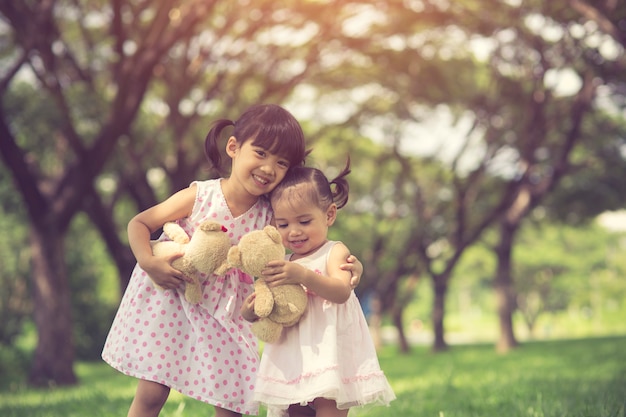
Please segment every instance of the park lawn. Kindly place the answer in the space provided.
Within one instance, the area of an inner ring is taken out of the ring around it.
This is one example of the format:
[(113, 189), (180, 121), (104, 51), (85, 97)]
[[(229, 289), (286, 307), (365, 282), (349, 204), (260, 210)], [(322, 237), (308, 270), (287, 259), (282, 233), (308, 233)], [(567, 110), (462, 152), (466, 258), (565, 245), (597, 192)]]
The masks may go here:
[[(506, 355), (496, 354), (492, 345), (466, 345), (454, 346), (446, 352), (433, 355), (427, 347), (414, 347), (410, 355), (401, 355), (394, 346), (386, 346), (379, 353), (380, 362), (398, 398), (388, 407), (375, 407), (350, 411), (350, 416), (359, 417), (471, 417), (626, 417), (626, 336), (524, 343), (522, 347)], [(134, 392), (136, 381), (118, 373), (103, 363), (81, 363), (75, 368), (82, 384), (74, 387), (43, 390), (26, 389), (19, 383), (0, 391), (0, 417), (70, 417), (125, 416)], [(173, 392), (162, 412), (161, 417), (213, 415), (212, 407)]]

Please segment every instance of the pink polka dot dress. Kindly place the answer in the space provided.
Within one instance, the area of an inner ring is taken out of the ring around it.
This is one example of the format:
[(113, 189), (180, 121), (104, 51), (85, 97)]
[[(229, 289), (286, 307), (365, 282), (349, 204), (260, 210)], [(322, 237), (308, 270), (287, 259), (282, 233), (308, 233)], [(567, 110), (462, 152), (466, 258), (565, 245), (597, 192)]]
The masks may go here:
[[(240, 307), (245, 299), (253, 290), (251, 277), (236, 269), (232, 269), (224, 276), (208, 276), (203, 286), (203, 299), (198, 305), (188, 304), (181, 290), (158, 290), (145, 272), (136, 265), (103, 349), (102, 358), (114, 368), (127, 375), (162, 384), (198, 400), (243, 414), (258, 414), (258, 403), (252, 400), (259, 360), (257, 341), (250, 329), (250, 324), (240, 316)], [(263, 228), (270, 221), (272, 214), (269, 203), (263, 197), (247, 212), (234, 219), (223, 196), (219, 179), (193, 183), (197, 186), (196, 200), (191, 216), (178, 222), (190, 236), (201, 222), (212, 218), (226, 227), (233, 246), (247, 232)]]

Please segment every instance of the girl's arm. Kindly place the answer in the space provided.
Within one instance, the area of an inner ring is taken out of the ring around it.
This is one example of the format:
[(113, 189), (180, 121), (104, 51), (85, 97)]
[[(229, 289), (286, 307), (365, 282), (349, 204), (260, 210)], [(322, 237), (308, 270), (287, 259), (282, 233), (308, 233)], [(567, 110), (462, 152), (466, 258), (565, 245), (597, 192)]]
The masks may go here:
[(171, 266), (171, 262), (184, 254), (178, 254), (167, 257), (153, 257), (150, 242), (151, 234), (163, 226), (166, 222), (173, 221), (189, 216), (193, 208), (196, 194), (196, 186), (194, 185), (176, 193), (164, 201), (138, 214), (129, 221), (127, 229), (129, 244), (139, 266), (148, 273), (153, 281), (164, 288), (172, 289), (177, 287), (185, 280), (189, 280), (182, 273)]
[(351, 279), (350, 284), (353, 289), (357, 287), (360, 282), (361, 277), (363, 273), (363, 265), (356, 256), (350, 254), (345, 263), (340, 264), (340, 269), (347, 271), (351, 273)]
[(332, 249), (329, 255), (327, 266), (328, 275), (321, 275), (314, 271), (308, 269), (298, 263), (281, 260), (279, 261), (271, 261), (262, 272), (270, 286), (299, 283), (305, 286), (319, 296), (329, 301), (340, 304), (347, 301), (352, 291), (351, 282), (351, 273), (341, 269), (341, 265), (344, 264), (349, 255), (349, 249), (342, 243), (337, 243)]

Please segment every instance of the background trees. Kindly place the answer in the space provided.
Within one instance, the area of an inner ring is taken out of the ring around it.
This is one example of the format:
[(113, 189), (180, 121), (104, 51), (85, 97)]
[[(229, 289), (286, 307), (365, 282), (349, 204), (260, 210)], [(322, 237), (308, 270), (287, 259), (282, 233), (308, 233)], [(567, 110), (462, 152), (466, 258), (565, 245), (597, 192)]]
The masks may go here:
[[(8, 235), (21, 244), (3, 269), (15, 295), (25, 291), (24, 278), (29, 276), (38, 341), (31, 369), (32, 383), (74, 383), (73, 294), (71, 275), (87, 283), (89, 258), (73, 245), (83, 230), (96, 230), (124, 289), (134, 262), (123, 235), (128, 217), (197, 179), (218, 175), (205, 165), (201, 144), (211, 119), (238, 116), (244, 108), (258, 101), (283, 103), (301, 119), (314, 152), (312, 161), (331, 173), (350, 152), (354, 164), (353, 196), (337, 232), (364, 261), (366, 273), (358, 293), (376, 298), (401, 331), (404, 307), (421, 278), (428, 277), (433, 291), (432, 316), (435, 349), (446, 349), (445, 318), (447, 293), (466, 250), (484, 239), (498, 259), (492, 280), (499, 296), (500, 348), (507, 349), (516, 344), (512, 319), (521, 286), (514, 282), (537, 273), (515, 275), (513, 248), (525, 218), (539, 209), (555, 217), (585, 219), (603, 209), (620, 207), (623, 166), (624, 47), (626, 8), (619, 2), (578, 0), (501, 2), (471, 1), (440, 2), (362, 1), (180, 1), (77, 1), (0, 2), (2, 25), (0, 136), (2, 207), (16, 225)], [(601, 205), (567, 204), (581, 200), (581, 179), (588, 181), (587, 194), (598, 190), (596, 178), (608, 179)], [(25, 301), (12, 306), (11, 315), (26, 308)]]
[[(416, 174), (410, 174), (411, 164), (395, 158), (404, 174), (390, 187), (397, 189), (414, 187), (409, 193), (414, 198), (405, 217), (417, 217), (409, 233), (414, 243), (406, 239), (403, 246), (421, 258), (416, 268), (431, 278), (435, 296), (432, 313), (435, 336), (434, 349), (445, 349), (444, 328), (445, 296), (454, 270), (465, 249), (475, 242), (486, 228), (497, 223), (501, 235), (493, 249), (498, 261), (494, 275), (494, 286), (499, 300), (500, 330), (499, 349), (506, 350), (516, 345), (512, 322), (516, 299), (512, 271), (512, 250), (516, 235), (525, 217), (545, 199), (572, 169), (583, 169), (588, 153), (583, 149), (595, 146), (607, 130), (601, 120), (616, 114), (614, 105), (607, 105), (615, 91), (610, 86), (623, 85), (622, 37), (619, 27), (624, 14), (623, 7), (611, 2), (575, 3), (579, 10), (582, 6), (588, 13), (572, 13), (569, 2), (498, 2), (485, 8), (483, 3), (458, 1), (452, 5), (424, 2), (410, 4), (385, 3), (385, 17), (349, 41), (358, 45), (358, 53), (386, 75), (378, 77), (381, 93), (360, 110), (359, 127), (389, 126), (382, 136), (393, 154), (400, 155), (400, 150), (419, 148), (420, 137), (414, 133), (416, 124), (437, 115), (433, 107), (451, 115), (460, 127), (464, 121), (469, 124), (451, 147), (447, 141), (429, 154), (446, 168), (445, 174), (426, 177), (426, 181), (437, 184), (435, 195), (429, 195)], [(619, 138), (623, 123), (609, 134), (618, 147), (624, 146)], [(571, 81), (569, 85), (559, 84), (567, 75)], [(372, 120), (372, 115), (381, 115), (381, 108), (388, 113)], [(601, 106), (593, 107), (599, 93)]]

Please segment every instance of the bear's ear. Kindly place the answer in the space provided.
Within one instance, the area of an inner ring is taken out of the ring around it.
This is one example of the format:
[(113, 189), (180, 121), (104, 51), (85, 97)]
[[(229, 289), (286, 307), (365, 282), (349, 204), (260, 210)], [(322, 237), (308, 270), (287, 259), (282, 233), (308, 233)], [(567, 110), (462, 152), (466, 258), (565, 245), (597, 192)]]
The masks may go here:
[(282, 239), (279, 232), (278, 231), (274, 226), (269, 225), (269, 226), (264, 227), (264, 230), (270, 238), (274, 243), (282, 243)]
[(218, 231), (227, 232), (228, 230), (224, 226), (217, 222), (211, 221), (204, 221), (200, 226), (200, 230), (207, 231), (213, 231), (217, 232)]

